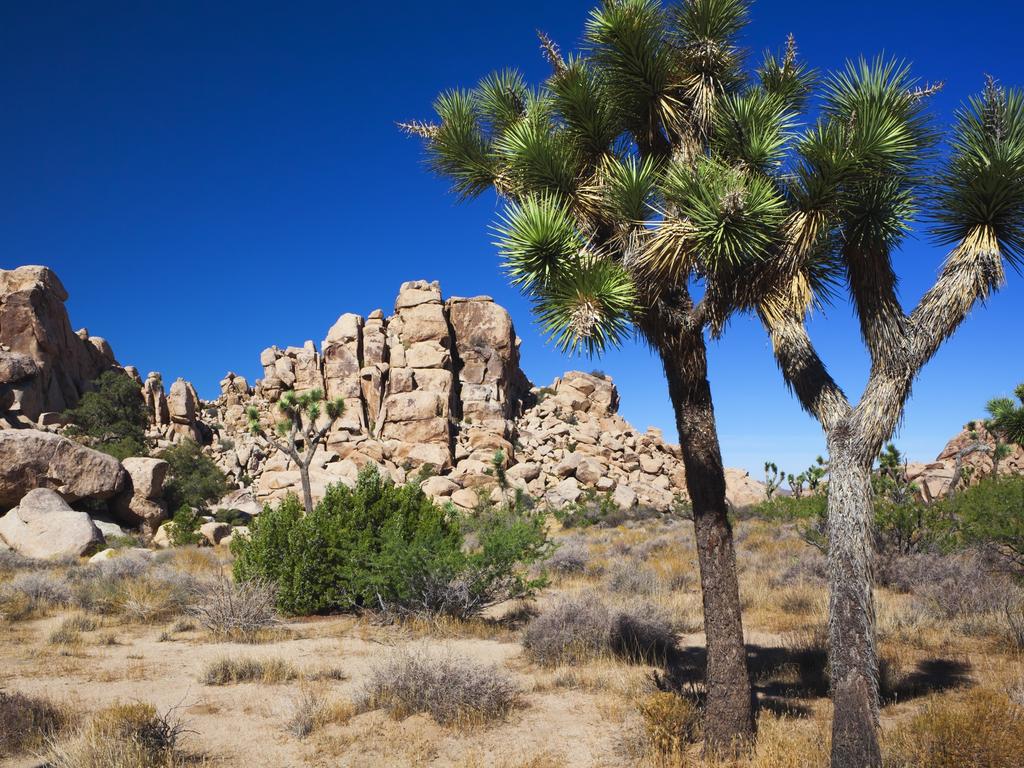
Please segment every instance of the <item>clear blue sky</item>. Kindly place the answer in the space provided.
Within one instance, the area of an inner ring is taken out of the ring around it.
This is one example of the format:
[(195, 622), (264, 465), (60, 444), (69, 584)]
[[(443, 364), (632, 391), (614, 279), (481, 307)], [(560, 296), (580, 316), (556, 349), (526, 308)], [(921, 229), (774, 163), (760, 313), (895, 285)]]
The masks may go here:
[[(591, 2), (246, 2), (8, 2), (0, 5), (0, 268), (35, 263), (54, 267), (69, 290), (72, 324), (109, 339), (121, 363), (191, 379), (207, 398), (228, 369), (256, 379), (261, 348), (320, 339), (340, 312), (390, 308), (400, 281), (417, 278), (440, 279), (446, 295), (490, 294), (510, 309), (523, 340), (523, 367), (541, 385), (566, 369), (599, 367), (613, 375), (622, 392), (623, 414), (639, 427), (658, 425), (674, 440), (673, 418), (658, 360), (637, 343), (597, 361), (571, 361), (543, 343), (524, 300), (505, 285), (487, 227), (496, 212), (493, 197), (459, 205), (423, 168), (420, 146), (396, 132), (395, 120), (430, 116), (430, 101), (445, 86), (471, 85), (493, 68), (516, 64), (535, 83), (546, 75), (533, 31), (541, 27), (567, 49), (579, 39)], [(746, 43), (756, 53), (795, 33), (802, 55), (819, 68), (836, 68), (847, 57), (886, 51), (911, 60), (919, 77), (948, 83), (934, 107), (942, 120), (991, 73), (1009, 85), (1024, 85), (1020, 38), (1024, 9), (1009, 0), (973, 3), (877, 0), (843, 3), (759, 0)], [(913, 458), (930, 459), (965, 421), (981, 414), (984, 401), (1023, 380), (1020, 310), (1024, 279), (1011, 273), (1009, 287), (969, 321), (926, 370), (916, 387), (897, 441)], [(824, 449), (819, 429), (784, 389), (762, 331), (742, 318), (711, 349), (712, 380), (726, 463), (757, 471), (767, 457), (795, 471)], [(844, 388), (859, 395), (867, 368), (849, 306), (839, 304), (813, 323), (812, 333)], [(910, 241), (897, 258), (905, 302), (915, 301), (934, 277), (943, 253), (924, 240)]]

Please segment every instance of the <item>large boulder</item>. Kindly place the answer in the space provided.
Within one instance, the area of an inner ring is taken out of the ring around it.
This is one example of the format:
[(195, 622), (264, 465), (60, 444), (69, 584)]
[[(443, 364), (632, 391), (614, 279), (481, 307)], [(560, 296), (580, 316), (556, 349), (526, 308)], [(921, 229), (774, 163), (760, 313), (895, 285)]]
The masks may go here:
[(38, 488), (30, 491), (22, 498), (19, 505), (0, 518), (0, 537), (10, 548), (27, 557), (38, 559), (85, 555), (95, 549), (103, 540), (103, 536), (87, 513), (74, 511), (58, 493), (46, 488)]
[(143, 457), (131, 457), (123, 460), (122, 464), (129, 477), (129, 483), (112, 506), (113, 511), (121, 522), (131, 526), (146, 524), (151, 531), (167, 516), (167, 510), (162, 498), (163, 486), (169, 467), (168, 463), (162, 459)]
[(726, 494), (727, 500), (732, 507), (739, 509), (756, 505), (767, 499), (766, 489), (763, 483), (752, 478), (749, 473), (741, 469), (725, 468)]
[(29, 429), (17, 430), (0, 430), (0, 509), (12, 508), (30, 491), (36, 488), (46, 488), (56, 491), (69, 503), (84, 499), (107, 500), (124, 491), (128, 482), (128, 476), (118, 460), (110, 456), (83, 446), (57, 434)]

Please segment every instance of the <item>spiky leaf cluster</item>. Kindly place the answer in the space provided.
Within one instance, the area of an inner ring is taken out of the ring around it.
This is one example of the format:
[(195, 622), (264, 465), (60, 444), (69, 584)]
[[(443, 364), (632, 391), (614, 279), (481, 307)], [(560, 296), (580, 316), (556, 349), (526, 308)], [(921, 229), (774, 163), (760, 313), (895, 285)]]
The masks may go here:
[[(531, 90), (515, 72), (506, 70), (484, 79), (476, 89), (446, 92), (435, 105), (438, 124), (408, 123), (406, 129), (425, 138), (432, 167), (452, 180), (454, 192), (467, 197), (493, 187), (506, 207), (495, 229), (510, 280), (533, 297), (543, 324), (563, 346), (597, 352), (618, 341), (651, 304), (678, 298), (684, 311), (694, 282), (704, 282), (703, 320), (718, 331), (732, 312), (756, 309), (765, 319), (786, 311), (803, 312), (828, 300), (843, 283), (849, 288), (875, 355), (880, 345), (899, 342), (900, 332), (880, 333), (870, 315), (881, 305), (900, 315), (892, 257), (922, 209), (928, 210), (936, 239), (976, 251), (988, 249), (1018, 266), (1024, 258), (1024, 95), (992, 84), (961, 110), (944, 153), (928, 100), (942, 85), (920, 84), (905, 62), (881, 57), (855, 60), (823, 79), (812, 125), (799, 129), (800, 113), (809, 103), (818, 73), (799, 60), (791, 35), (781, 53), (766, 53), (759, 67), (748, 72), (740, 38), (748, 18), (746, 0), (605, 0), (588, 16), (580, 52), (564, 57), (551, 38), (541, 35), (541, 48), (553, 71), (540, 87)], [(998, 276), (964, 283), (998, 283)], [(615, 300), (581, 300), (602, 294)]]

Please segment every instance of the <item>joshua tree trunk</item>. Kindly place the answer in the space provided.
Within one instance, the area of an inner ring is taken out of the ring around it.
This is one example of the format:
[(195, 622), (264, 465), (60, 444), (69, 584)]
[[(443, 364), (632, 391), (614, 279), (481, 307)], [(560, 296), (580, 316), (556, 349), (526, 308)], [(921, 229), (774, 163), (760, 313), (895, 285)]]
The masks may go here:
[(751, 689), (742, 626), (732, 531), (727, 515), (724, 473), (707, 370), (706, 347), (701, 327), (693, 327), (659, 334), (653, 329), (645, 329), (648, 338), (655, 343), (661, 356), (675, 413), (688, 490), (692, 505), (702, 589), (707, 656), (706, 678), (707, 704), (705, 720), (705, 750), (712, 751), (735, 750), (753, 736), (754, 726)]
[(872, 498), (871, 469), (874, 453), (857, 452), (856, 442), (842, 429), (837, 429), (829, 439), (830, 461), (830, 480), (828, 488), (828, 560), (830, 597), (829, 614), (830, 675), (834, 705), (831, 764), (835, 768), (877, 768), (882, 765), (877, 736), (878, 704), (877, 655), (875, 641), (875, 620), (872, 587)]
[(299, 468), (301, 482), (303, 493), (303, 500), (305, 512), (308, 514), (313, 511), (313, 501), (311, 491), (311, 486), (309, 472), (309, 463), (295, 457)]

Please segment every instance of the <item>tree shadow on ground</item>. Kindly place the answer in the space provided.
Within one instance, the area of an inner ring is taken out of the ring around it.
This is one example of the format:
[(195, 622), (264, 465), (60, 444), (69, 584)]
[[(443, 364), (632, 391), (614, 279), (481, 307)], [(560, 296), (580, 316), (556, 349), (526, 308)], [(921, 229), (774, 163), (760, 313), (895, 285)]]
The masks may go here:
[[(793, 648), (747, 644), (748, 665), (758, 709), (799, 717), (808, 717), (812, 713), (807, 701), (829, 696), (829, 683), (826, 649), (812, 643)], [(972, 685), (970, 664), (964, 660), (941, 658), (920, 660), (912, 672), (902, 674), (882, 661), (882, 706), (907, 701), (932, 693)], [(664, 673), (655, 675), (655, 682), (659, 688), (676, 692), (699, 704), (703, 703), (706, 651), (704, 647), (692, 646), (674, 650), (667, 658)]]

